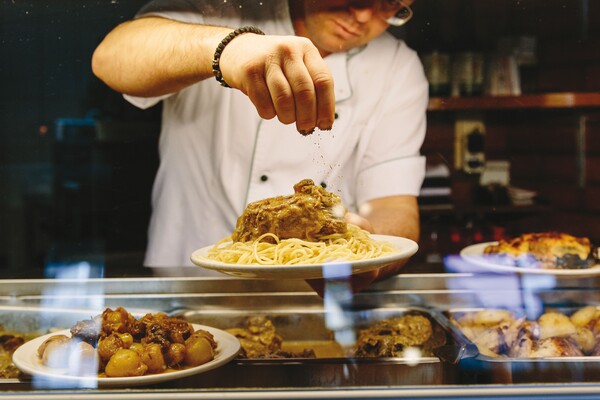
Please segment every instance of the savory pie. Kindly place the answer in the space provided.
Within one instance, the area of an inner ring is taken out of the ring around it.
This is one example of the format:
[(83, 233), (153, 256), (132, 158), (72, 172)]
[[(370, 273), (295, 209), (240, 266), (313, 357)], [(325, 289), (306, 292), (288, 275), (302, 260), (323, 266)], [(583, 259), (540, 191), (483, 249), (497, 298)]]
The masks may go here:
[(539, 233), (527, 233), (511, 239), (501, 240), (496, 244), (487, 246), (484, 250), (484, 254), (494, 256), (494, 261), (507, 265), (527, 267), (535, 267), (549, 269), (579, 269), (588, 268), (594, 265), (596, 260), (596, 250), (587, 237), (576, 237), (562, 232), (543, 232)]

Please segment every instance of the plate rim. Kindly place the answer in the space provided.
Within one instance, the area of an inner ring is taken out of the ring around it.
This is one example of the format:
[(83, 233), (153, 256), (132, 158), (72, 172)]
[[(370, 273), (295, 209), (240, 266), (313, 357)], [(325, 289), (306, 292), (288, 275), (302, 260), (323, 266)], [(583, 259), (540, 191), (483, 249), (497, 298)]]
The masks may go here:
[[(194, 251), (190, 257), (193, 264), (199, 267), (220, 272), (240, 278), (265, 279), (311, 279), (323, 277), (322, 270), (323, 264), (279, 265), (261, 265), (257, 264), (243, 265), (229, 264), (208, 259), (201, 253), (205, 253), (215, 245), (208, 245)], [(371, 259), (352, 261), (341, 261), (328, 263), (324, 265), (333, 266), (351, 265), (353, 273), (367, 272), (371, 270), (376, 269), (393, 262), (408, 259), (418, 251), (419, 247), (418, 243), (410, 239), (398, 236), (375, 234), (368, 235), (375, 240), (390, 242), (399, 249), (395, 252)]]
[[(49, 368), (42, 366), (37, 355), (37, 348), (49, 337), (63, 334), (70, 337), (70, 329), (65, 329), (39, 336), (26, 342), (14, 351), (12, 358), (13, 362), (19, 370), (34, 377), (38, 377), (49, 380), (73, 383), (78, 382), (87, 384), (92, 383), (99, 387), (112, 387), (135, 386), (154, 384), (190, 376), (209, 371), (226, 364), (235, 358), (241, 349), (241, 345), (238, 339), (231, 334), (220, 329), (204, 325), (191, 323), (195, 330), (202, 329), (212, 333), (217, 343), (217, 353), (214, 359), (198, 366), (174, 371), (155, 374), (148, 374), (136, 377), (114, 377), (80, 376), (69, 375), (58, 372), (52, 372)], [(34, 356), (36, 361), (33, 361)]]
[(582, 277), (600, 275), (600, 264), (596, 264), (588, 268), (580, 269), (549, 269), (521, 267), (498, 264), (482, 258), (484, 248), (489, 245), (496, 245), (499, 241), (488, 241), (469, 245), (460, 250), (460, 256), (467, 261), (483, 268), (497, 272), (508, 272), (521, 274), (540, 275), (549, 275), (559, 277)]

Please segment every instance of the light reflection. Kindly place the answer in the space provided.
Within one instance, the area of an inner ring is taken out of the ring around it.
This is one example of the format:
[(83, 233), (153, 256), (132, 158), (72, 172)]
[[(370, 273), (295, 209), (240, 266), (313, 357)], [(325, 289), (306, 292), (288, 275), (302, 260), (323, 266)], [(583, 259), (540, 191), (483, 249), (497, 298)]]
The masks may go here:
[[(69, 328), (78, 321), (97, 314), (105, 308), (103, 285), (95, 285), (84, 281), (93, 278), (102, 278), (104, 274), (104, 263), (97, 261), (82, 260), (66, 262), (51, 262), (46, 265), (45, 272), (46, 277), (54, 279), (43, 289), (40, 304), (40, 329), (47, 331)], [(63, 345), (55, 344), (53, 351), (45, 352), (45, 364), (51, 367), (46, 375), (37, 375), (33, 377), (32, 384), (34, 388), (97, 388), (98, 360), (97, 352), (89, 344), (76, 340), (72, 340)], [(50, 375), (65, 375), (59, 378)], [(81, 310), (75, 314), (72, 310)]]
[(422, 356), (422, 353), (420, 349), (416, 347), (407, 347), (403, 352), (403, 356), (406, 360), (407, 365), (411, 366), (415, 366), (419, 363)]
[(347, 306), (352, 304), (353, 294), (351, 287), (350, 280), (352, 269), (350, 264), (323, 264), (324, 290), (324, 307), (325, 321), (327, 328), (334, 332), (335, 340), (339, 342), (344, 348), (350, 346), (355, 342), (354, 322), (352, 314), (344, 311)]
[[(324, 290), (323, 296), (324, 302), (324, 315), (326, 327), (333, 332), (334, 340), (338, 342), (344, 349), (350, 349), (356, 341), (356, 334), (354, 330), (354, 319), (352, 314), (343, 310), (352, 304), (353, 296), (350, 280), (352, 272), (352, 268), (350, 264), (323, 264)], [(354, 366), (345, 364), (343, 367), (343, 374), (345, 379), (349, 379), (351, 374), (351, 368), (354, 369)]]
[(82, 262), (66, 263), (51, 263), (46, 268), (46, 276), (51, 278), (60, 279), (85, 279), (97, 277), (96, 269), (89, 261), (80, 261)]
[(338, 203), (331, 207), (331, 214), (336, 218), (341, 219), (345, 217), (346, 211), (345, 207), (340, 203)]
[[(104, 300), (103, 296), (104, 292), (102, 285), (97, 285), (83, 284), (77, 281), (95, 278), (101, 278), (103, 274), (103, 266), (95, 265), (87, 261), (69, 263), (55, 263), (51, 264), (46, 267), (46, 277), (60, 281), (54, 281), (42, 290), (42, 297), (41, 304), (44, 309), (81, 309), (88, 310), (95, 313), (104, 309)], [(41, 328), (48, 329), (53, 329), (58, 327), (45, 325)]]
[(521, 274), (513, 272), (498, 272), (486, 270), (465, 260), (458, 255), (451, 255), (444, 259), (445, 267), (448, 272), (463, 273), (470, 273), (474, 275), (468, 279), (457, 279), (449, 281), (449, 289), (462, 290), (468, 290), (477, 296), (477, 303), (480, 307), (511, 310), (519, 314), (523, 314), (532, 319), (537, 318), (543, 311), (543, 302), (538, 293), (545, 290), (554, 289), (557, 285), (556, 276), (546, 275)]
[(541, 291), (555, 288), (557, 286), (556, 277), (549, 275), (522, 275), (520, 278), (521, 288), (523, 295), (524, 311), (528, 319), (533, 319), (538, 318), (544, 311), (544, 307), (543, 302), (536, 293)]
[(70, 340), (66, 341), (60, 340), (56, 340), (49, 343), (45, 348), (42, 359), (42, 363), (50, 368), (54, 371), (59, 374), (63, 373), (69, 376), (86, 377), (96, 377), (98, 373), (98, 355), (95, 349), (89, 344), (80, 340)]

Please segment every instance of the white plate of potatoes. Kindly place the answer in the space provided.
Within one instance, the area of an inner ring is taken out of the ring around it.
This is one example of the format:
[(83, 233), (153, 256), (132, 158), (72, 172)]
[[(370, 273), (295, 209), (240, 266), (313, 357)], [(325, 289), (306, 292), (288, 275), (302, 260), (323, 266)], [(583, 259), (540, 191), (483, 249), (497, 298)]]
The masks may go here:
[(22, 372), (32, 375), (34, 385), (44, 387), (69, 388), (120, 387), (138, 386), (154, 384), (194, 375), (214, 369), (223, 365), (235, 358), (240, 349), (240, 344), (238, 339), (227, 332), (208, 326), (192, 324), (194, 330), (205, 330), (212, 334), (217, 345), (213, 359), (200, 365), (178, 369), (169, 369), (159, 373), (148, 373), (138, 376), (128, 376), (108, 377), (105, 373), (97, 374), (97, 361), (89, 362), (87, 366), (83, 365), (74, 368), (78, 363), (69, 363), (69, 368), (52, 367), (44, 364), (39, 354), (38, 350), (43, 343), (52, 336), (63, 335), (70, 338), (71, 334), (69, 329), (58, 331), (38, 337), (27, 342), (18, 348), (13, 355), (13, 362)]

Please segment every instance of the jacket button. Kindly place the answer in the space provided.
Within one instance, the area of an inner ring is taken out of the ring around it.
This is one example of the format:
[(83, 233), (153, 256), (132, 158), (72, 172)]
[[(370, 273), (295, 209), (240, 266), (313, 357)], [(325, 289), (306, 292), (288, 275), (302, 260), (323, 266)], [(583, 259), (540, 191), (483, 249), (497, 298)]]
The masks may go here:
[(260, 178), (261, 181), (264, 182), (268, 180), (268, 176), (264, 175), (263, 174)]

